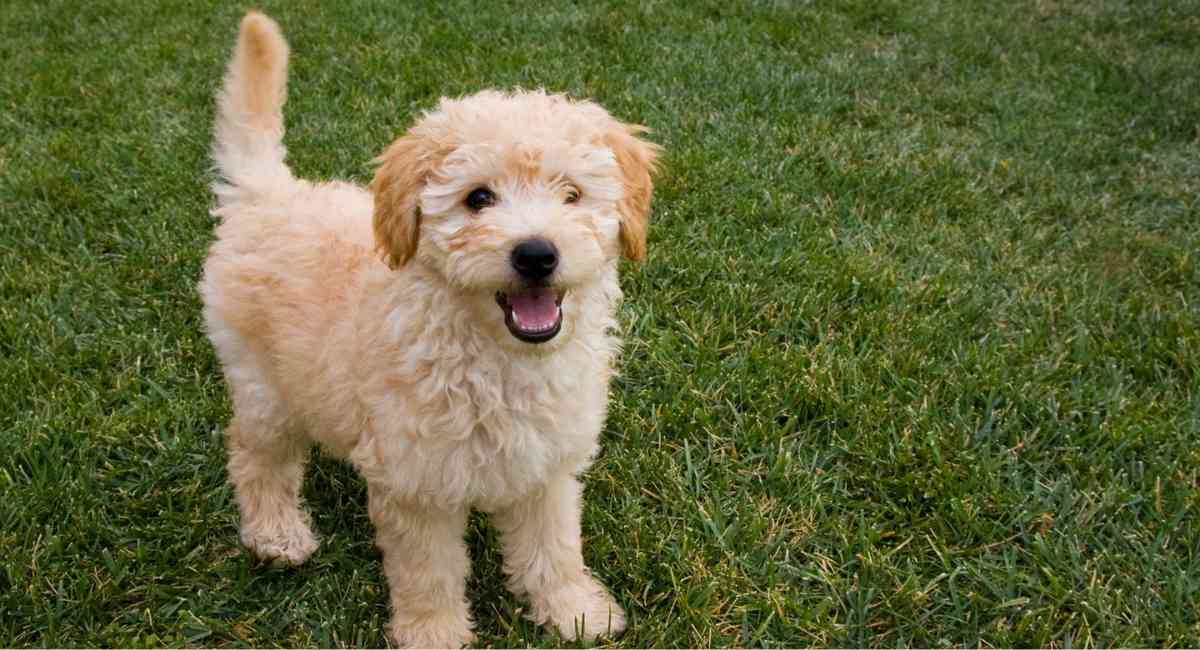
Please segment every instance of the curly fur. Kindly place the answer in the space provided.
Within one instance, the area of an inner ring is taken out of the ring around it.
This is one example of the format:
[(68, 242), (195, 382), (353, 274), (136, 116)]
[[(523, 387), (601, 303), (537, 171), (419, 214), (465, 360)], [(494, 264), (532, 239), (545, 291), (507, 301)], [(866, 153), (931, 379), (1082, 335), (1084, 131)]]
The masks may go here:
[[(216, 185), (218, 227), (200, 286), (208, 332), (222, 363), (235, 410), (227, 432), (228, 469), (241, 513), (241, 541), (261, 558), (298, 565), (318, 548), (298, 494), (310, 445), (351, 462), (367, 481), (370, 513), (384, 558), (393, 615), (388, 634), (399, 645), (457, 647), (473, 639), (464, 588), (469, 562), (462, 538), (470, 508), (491, 512), (501, 534), (510, 589), (531, 601), (530, 618), (553, 625), (568, 639), (622, 631), (624, 612), (582, 563), (578, 474), (587, 468), (597, 448), (618, 341), (614, 313), (619, 303), (618, 257), (642, 258), (657, 147), (636, 137), (645, 129), (617, 122), (597, 105), (541, 92), (483, 92), (462, 99), (445, 99), (383, 153), (369, 191), (348, 183), (315, 183), (295, 178), (284, 163), (283, 120), (288, 49), (276, 23), (259, 13), (246, 15), (218, 102), (214, 157), (223, 180)], [(563, 262), (550, 280), (563, 295), (561, 333), (540, 346), (518, 340), (508, 329), (494, 295), (518, 285), (509, 257), (515, 244), (534, 235), (554, 242)], [(478, 214), (464, 205), (464, 195), (485, 184), (502, 200)]]

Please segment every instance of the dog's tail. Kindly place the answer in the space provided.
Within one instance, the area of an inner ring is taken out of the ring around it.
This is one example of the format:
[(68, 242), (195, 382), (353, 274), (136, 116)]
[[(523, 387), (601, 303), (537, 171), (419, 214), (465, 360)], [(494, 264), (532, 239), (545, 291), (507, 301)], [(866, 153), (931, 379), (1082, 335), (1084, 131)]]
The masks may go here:
[(213, 154), (217, 169), (223, 180), (213, 186), (219, 207), (256, 198), (275, 189), (289, 187), (295, 181), (284, 162), (286, 150), (282, 142), (284, 130), (282, 108), (286, 98), (287, 69), (289, 49), (278, 25), (265, 15), (251, 11), (242, 19), (237, 43), (217, 98), (217, 114)]

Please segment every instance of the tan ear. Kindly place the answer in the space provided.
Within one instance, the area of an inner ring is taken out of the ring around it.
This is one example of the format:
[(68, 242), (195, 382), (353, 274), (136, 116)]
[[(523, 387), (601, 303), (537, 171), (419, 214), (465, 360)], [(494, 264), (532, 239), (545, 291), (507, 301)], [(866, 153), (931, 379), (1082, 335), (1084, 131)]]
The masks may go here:
[(381, 163), (369, 187), (374, 196), (374, 211), (373, 224), (377, 250), (391, 269), (399, 268), (415, 255), (419, 239), (420, 219), (419, 196), (432, 165), (430, 146), (424, 138), (409, 133), (396, 141), (375, 161)]
[(651, 176), (656, 171), (656, 160), (661, 149), (658, 145), (640, 139), (636, 136), (649, 130), (644, 126), (619, 124), (604, 135), (604, 143), (613, 151), (622, 180), (624, 196), (617, 206), (621, 221), (619, 235), (623, 256), (632, 261), (640, 261), (645, 257), (647, 228), (653, 187)]

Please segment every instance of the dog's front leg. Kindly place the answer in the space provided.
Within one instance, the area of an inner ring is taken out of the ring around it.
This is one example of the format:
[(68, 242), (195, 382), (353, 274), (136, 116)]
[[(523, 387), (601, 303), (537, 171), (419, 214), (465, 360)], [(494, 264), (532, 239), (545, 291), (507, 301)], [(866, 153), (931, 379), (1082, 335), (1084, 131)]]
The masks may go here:
[(530, 618), (539, 624), (552, 623), (564, 639), (573, 640), (579, 637), (591, 639), (604, 634), (615, 636), (625, 629), (625, 614), (604, 586), (592, 576), (583, 561), (581, 550), (581, 487), (575, 476), (564, 474), (552, 480), (543, 490), (505, 510), (495, 513), (494, 521), (502, 536), (505, 570), (509, 577), (509, 588), (517, 595), (527, 596), (531, 605)]
[(388, 630), (391, 641), (401, 647), (426, 648), (459, 648), (473, 641), (472, 625), (465, 593), (465, 582), (469, 572), (469, 557), (464, 541), (468, 509), (443, 510), (416, 506), (389, 497), (385, 491), (369, 487), (369, 513), (376, 529), (376, 542), (383, 555), (384, 570), (388, 582), (392, 617)]

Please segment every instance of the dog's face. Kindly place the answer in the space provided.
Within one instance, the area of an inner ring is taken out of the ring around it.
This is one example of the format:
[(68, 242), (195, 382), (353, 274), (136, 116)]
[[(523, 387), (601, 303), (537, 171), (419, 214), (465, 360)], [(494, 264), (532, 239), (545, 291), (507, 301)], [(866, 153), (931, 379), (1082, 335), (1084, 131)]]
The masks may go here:
[(443, 99), (438, 110), (426, 115), (378, 159), (380, 166), (371, 185), (375, 198), (374, 227), (379, 250), (392, 268), (416, 262), (438, 274), (474, 305), (479, 325), (509, 344), (535, 344), (566, 337), (574, 328), (569, 319), (572, 295), (596, 289), (599, 281), (621, 255), (639, 261), (645, 254), (646, 227), (652, 188), (650, 177), (658, 148), (636, 137), (643, 129), (619, 123), (596, 105), (538, 92), (507, 94), (489, 91), (458, 100)]

